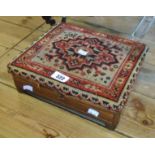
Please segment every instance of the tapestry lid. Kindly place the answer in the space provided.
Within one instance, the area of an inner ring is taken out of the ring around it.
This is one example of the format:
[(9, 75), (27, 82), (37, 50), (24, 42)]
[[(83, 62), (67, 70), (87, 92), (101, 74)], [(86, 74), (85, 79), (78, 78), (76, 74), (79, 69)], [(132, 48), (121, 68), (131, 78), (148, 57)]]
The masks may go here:
[(15, 73), (25, 73), (30, 76), (34, 75), (40, 78), (45, 79), (45, 81), (50, 81), (56, 84), (59, 84), (60, 87), (56, 87), (56, 89), (62, 89), (63, 92), (76, 96), (81, 97), (94, 103), (103, 105), (107, 108), (115, 110), (120, 110), (126, 102), (129, 91), (135, 78), (147, 49), (145, 45), (141, 43), (116, 36), (111, 35), (103, 33), (100, 33), (80, 27), (75, 25), (69, 24), (64, 23), (54, 27), (53, 29), (48, 32), (37, 41), (29, 48), (20, 55), (12, 62), (8, 66), (11, 71)]

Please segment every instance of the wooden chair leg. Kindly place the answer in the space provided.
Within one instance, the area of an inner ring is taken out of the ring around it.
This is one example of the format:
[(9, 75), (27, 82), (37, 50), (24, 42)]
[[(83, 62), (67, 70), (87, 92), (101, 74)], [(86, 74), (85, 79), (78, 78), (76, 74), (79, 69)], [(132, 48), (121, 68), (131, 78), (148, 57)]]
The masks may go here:
[(41, 17), (45, 20), (46, 24), (50, 24), (52, 26), (56, 24), (55, 18), (54, 20), (51, 16), (43, 16)]
[(67, 17), (63, 16), (61, 21), (62, 23), (66, 23), (66, 18)]
[[(46, 24), (50, 24), (52, 26), (56, 24), (55, 18), (54, 20), (51, 16), (43, 16), (41, 17), (45, 20)], [(61, 20), (62, 23), (66, 23), (66, 19), (67, 19), (64, 15)]]

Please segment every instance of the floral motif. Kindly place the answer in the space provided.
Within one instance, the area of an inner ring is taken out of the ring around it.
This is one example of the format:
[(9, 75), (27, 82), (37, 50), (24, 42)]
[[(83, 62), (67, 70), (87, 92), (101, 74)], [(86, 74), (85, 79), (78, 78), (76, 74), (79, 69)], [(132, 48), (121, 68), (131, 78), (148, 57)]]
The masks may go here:
[[(107, 65), (119, 63), (116, 57), (117, 56), (110, 52), (110, 49), (106, 48), (108, 47), (104, 45), (102, 41), (101, 41), (97, 38), (72, 38), (74, 39), (62, 40), (54, 42), (53, 43), (53, 50), (57, 50), (56, 51), (60, 58), (64, 60), (64, 62), (69, 70), (80, 69), (84, 68), (84, 66), (87, 66), (92, 67), (93, 64), (100, 66), (102, 65), (100, 64), (105, 64)], [(78, 53), (79, 49), (81, 49), (88, 52), (88, 54), (84, 56)]]

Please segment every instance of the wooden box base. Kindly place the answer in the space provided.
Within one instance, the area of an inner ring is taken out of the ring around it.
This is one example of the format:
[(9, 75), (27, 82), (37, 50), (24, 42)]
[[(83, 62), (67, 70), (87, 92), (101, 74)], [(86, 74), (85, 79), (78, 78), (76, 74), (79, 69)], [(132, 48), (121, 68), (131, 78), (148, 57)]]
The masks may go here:
[[(39, 84), (39, 82), (34, 80), (17, 75), (13, 74), (13, 78), (18, 91), (20, 92), (29, 94), (37, 98), (57, 106), (71, 112), (76, 114), (82, 117), (92, 121), (94, 122), (110, 129), (115, 129), (115, 128), (119, 121), (120, 116), (120, 112), (112, 111), (108, 110), (103, 107), (99, 105), (96, 105), (82, 99), (77, 98), (72, 96), (66, 95), (65, 95), (50, 87), (45, 84)], [(98, 112), (100, 114), (97, 116), (95, 116), (89, 113), (88, 112), (89, 109), (92, 109)], [(22, 87), (26, 85), (32, 86), (33, 90), (34, 91), (24, 90)]]

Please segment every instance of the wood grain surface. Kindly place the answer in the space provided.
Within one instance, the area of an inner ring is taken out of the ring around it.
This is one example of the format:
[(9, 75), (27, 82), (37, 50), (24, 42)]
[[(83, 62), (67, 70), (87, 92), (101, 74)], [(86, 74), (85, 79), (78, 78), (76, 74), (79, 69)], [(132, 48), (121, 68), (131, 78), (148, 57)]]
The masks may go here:
[(17, 44), (28, 35), (28, 34), (32, 31), (28, 29), (20, 26), (9, 23), (7, 23), (3, 21), (0, 20), (0, 45), (10, 48), (16, 45)]
[[(120, 122), (114, 132), (98, 125), (75, 115), (53, 106), (32, 97), (17, 92), (11, 75), (7, 71), (7, 64), (42, 34), (50, 28), (52, 28), (48, 25), (44, 24), (44, 21), (41, 21), (39, 17), (34, 17), (30, 18), (26, 17), (0, 17), (0, 137), (155, 137), (155, 46), (154, 44), (155, 36), (153, 36), (154, 31), (153, 27), (147, 35), (147, 36), (140, 40), (149, 46), (150, 50), (146, 57), (145, 61), (130, 95), (128, 102), (121, 115)], [(102, 20), (106, 22), (101, 23), (101, 26), (96, 26), (90, 23), (88, 25), (79, 19), (76, 21), (71, 18), (68, 21), (90, 28), (97, 30), (127, 37), (130, 33), (132, 27), (134, 27), (135, 23), (130, 22), (131, 25), (123, 29), (124, 33), (120, 31), (123, 26), (119, 18), (118, 22), (116, 19), (121, 17), (111, 17), (110, 19), (106, 18)], [(29, 21), (24, 25), (22, 21), (26, 19)], [(111, 30), (115, 24), (117, 29)], [(133, 21), (139, 20), (138, 16), (136, 20), (134, 17)]]
[(24, 16), (26, 17), (20, 16), (10, 16), (12, 17), (6, 16), (0, 16), (0, 20), (4, 21), (5, 22), (14, 24), (20, 26), (27, 28), (32, 29), (32, 30), (37, 28), (41, 26), (43, 23), (44, 25), (44, 22), (41, 17), (42, 16), (34, 16), (36, 17), (28, 16)]

